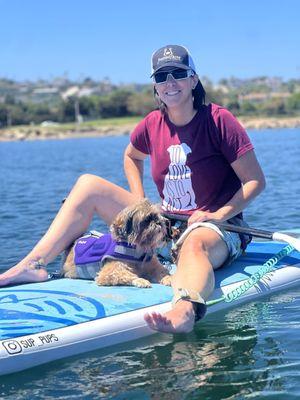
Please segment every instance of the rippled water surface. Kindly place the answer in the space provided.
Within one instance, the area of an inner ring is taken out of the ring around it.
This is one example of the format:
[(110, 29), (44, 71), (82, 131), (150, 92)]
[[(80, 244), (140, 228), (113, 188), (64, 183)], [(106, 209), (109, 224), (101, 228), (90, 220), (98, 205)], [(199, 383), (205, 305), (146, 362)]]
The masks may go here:
[[(213, 314), (198, 325), (192, 334), (175, 336), (157, 334), (147, 339), (57, 362), (9, 376), (0, 377), (0, 398), (14, 399), (179, 399), (300, 399), (300, 342), (299, 338), (300, 312), (300, 289), (297, 288), (229, 311), (224, 314)], [(12, 265), (30, 249), (46, 229), (78, 176), (83, 173), (96, 173), (125, 187), (126, 183), (122, 169), (122, 153), (128, 141), (128, 136), (113, 138), (5, 143), (0, 143), (0, 236), (1, 240), (0, 269), (4, 269)], [(300, 228), (300, 129), (249, 132), (259, 159), (265, 172), (268, 186), (264, 193), (250, 205), (245, 215), (251, 226), (272, 230)], [(150, 179), (144, 178), (148, 196), (155, 201), (157, 197)], [(92, 225), (100, 230), (105, 227), (96, 219)], [(59, 266), (56, 261), (50, 266), (54, 270)]]

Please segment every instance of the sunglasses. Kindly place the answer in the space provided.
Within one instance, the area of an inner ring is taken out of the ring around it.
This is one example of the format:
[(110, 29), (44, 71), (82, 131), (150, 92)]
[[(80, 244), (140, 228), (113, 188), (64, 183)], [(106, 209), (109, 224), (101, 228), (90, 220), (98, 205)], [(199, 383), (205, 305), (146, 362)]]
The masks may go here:
[(183, 80), (188, 78), (189, 77), (194, 76), (194, 72), (192, 70), (178, 69), (174, 69), (176, 70), (158, 72), (154, 74), (153, 79), (156, 84), (161, 84), (166, 82), (168, 78), (169, 74), (170, 75), (176, 80)]

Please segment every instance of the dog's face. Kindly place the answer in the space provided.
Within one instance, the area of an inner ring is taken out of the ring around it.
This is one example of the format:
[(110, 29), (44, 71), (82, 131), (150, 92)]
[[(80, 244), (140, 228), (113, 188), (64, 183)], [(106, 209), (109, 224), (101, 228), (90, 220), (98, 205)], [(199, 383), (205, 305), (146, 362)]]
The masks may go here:
[(112, 234), (115, 240), (120, 241), (125, 241), (139, 246), (146, 251), (151, 251), (159, 247), (164, 244), (167, 238), (167, 221), (161, 214), (159, 206), (151, 204), (148, 199), (144, 199), (132, 206), (127, 207), (118, 214), (114, 220), (110, 228)]

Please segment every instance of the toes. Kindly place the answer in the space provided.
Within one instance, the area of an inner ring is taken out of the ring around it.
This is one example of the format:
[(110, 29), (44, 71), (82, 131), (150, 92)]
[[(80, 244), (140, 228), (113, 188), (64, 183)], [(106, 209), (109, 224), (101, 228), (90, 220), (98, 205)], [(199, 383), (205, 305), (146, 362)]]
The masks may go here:
[(148, 313), (144, 315), (144, 319), (150, 329), (157, 331), (164, 332), (169, 332), (173, 331), (173, 327), (170, 320), (165, 316), (159, 313), (153, 312), (150, 314)]
[(154, 330), (158, 330), (158, 328), (157, 324), (155, 320), (154, 313), (150, 314), (146, 314), (144, 315), (144, 319), (150, 329)]

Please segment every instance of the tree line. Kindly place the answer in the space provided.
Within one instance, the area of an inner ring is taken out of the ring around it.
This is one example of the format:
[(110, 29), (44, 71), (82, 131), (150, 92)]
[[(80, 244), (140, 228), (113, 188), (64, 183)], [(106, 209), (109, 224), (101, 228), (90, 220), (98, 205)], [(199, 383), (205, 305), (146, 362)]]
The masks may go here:
[[(146, 85), (144, 89), (138, 92), (133, 90), (121, 88), (116, 88), (109, 93), (101, 95), (95, 95), (79, 97), (73, 96), (68, 97), (66, 100), (33, 102), (16, 99), (13, 95), (7, 94), (0, 104), (0, 127), (3, 128), (13, 125), (34, 124), (39, 124), (44, 121), (49, 120), (60, 123), (74, 122), (79, 117), (84, 120), (93, 120), (101, 118), (106, 118), (130, 116), (143, 116), (156, 108), (152, 86)], [(225, 106), (237, 116), (286, 116), (299, 115), (300, 107), (300, 92), (293, 92), (283, 98), (278, 92), (278, 96), (265, 96), (264, 100), (256, 101), (250, 100), (240, 95), (238, 90), (233, 90), (225, 93), (222, 90), (213, 88), (209, 83), (205, 86), (207, 93), (206, 102), (213, 102)]]

